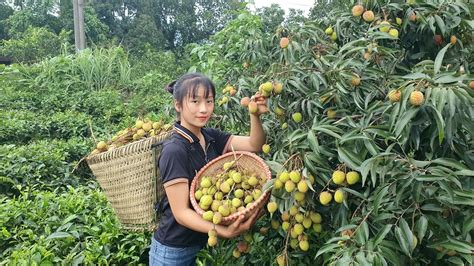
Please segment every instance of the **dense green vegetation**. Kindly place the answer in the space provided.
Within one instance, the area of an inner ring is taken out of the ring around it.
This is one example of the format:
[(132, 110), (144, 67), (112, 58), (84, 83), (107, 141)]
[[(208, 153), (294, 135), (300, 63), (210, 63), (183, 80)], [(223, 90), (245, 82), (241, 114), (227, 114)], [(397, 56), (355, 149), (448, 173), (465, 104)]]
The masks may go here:
[[(217, 248), (201, 250), (198, 261), (216, 264), (274, 264), (278, 255), (291, 264), (384, 265), (471, 264), (474, 192), (471, 179), (474, 175), (473, 68), (474, 42), (472, 14), (474, 7), (465, 1), (362, 1), (364, 8), (375, 13), (374, 23), (352, 15), (350, 1), (323, 1), (315, 5), (307, 18), (293, 10), (286, 19), (277, 5), (250, 13), (234, 1), (217, 1), (194, 1), (181, 5), (174, 1), (140, 2), (90, 1), (86, 9), (88, 49), (76, 54), (72, 45), (72, 4), (67, 1), (15, 1), (13, 5), (0, 4), (0, 55), (12, 56), (16, 64), (0, 67), (0, 250), (1, 264), (147, 264), (151, 233), (124, 232), (83, 158), (92, 150), (95, 142), (111, 138), (114, 133), (133, 124), (139, 116), (173, 120), (170, 95), (163, 90), (164, 85), (188, 71), (200, 71), (210, 76), (219, 89), (217, 101), (227, 97), (228, 103), (216, 105), (217, 118), (210, 124), (237, 134), (248, 132), (248, 113), (240, 104), (241, 98), (255, 94), (261, 84), (268, 81), (283, 84), (283, 93), (268, 98), (270, 112), (262, 117), (271, 149), (270, 154), (261, 154), (272, 168), (276, 180), (283, 168), (314, 176), (315, 183), (298, 205), (300, 212), (317, 212), (322, 215), (321, 232), (312, 227), (304, 230), (310, 245), (305, 253), (282, 227), (282, 214), (295, 204), (294, 193), (274, 188), (272, 200), (278, 203), (278, 211), (262, 218), (251, 232), (237, 239), (222, 241)], [(337, 185), (330, 179), (335, 169), (360, 172), (361, 181), (353, 185)], [(333, 193), (339, 189), (347, 196), (342, 203), (320, 204), (320, 192)], [(240, 241), (251, 247), (237, 259), (231, 254)], [(399, 33), (394, 37), (380, 30), (384, 19)], [(414, 105), (412, 91), (422, 92), (423, 102)], [(238, 92), (232, 96), (221, 92), (225, 86), (234, 86)], [(207, 7), (201, 12), (190, 12), (192, 2)], [(391, 90), (398, 90), (402, 96), (396, 101), (388, 95)], [(281, 38), (288, 38), (289, 46), (281, 49)], [(301, 123), (293, 119), (294, 113), (301, 113)], [(177, 19), (163, 20), (163, 12)], [(336, 33), (327, 34), (328, 27)]]

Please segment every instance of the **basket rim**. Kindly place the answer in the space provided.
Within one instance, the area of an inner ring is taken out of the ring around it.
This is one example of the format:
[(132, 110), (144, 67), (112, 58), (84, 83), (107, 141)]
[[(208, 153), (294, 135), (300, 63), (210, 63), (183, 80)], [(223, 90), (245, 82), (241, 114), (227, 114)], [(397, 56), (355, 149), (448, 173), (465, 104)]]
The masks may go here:
[(86, 156), (86, 160), (88, 164), (93, 164), (104, 161), (105, 160), (110, 157), (116, 157), (113, 155), (120, 154), (124, 154), (127, 149), (131, 149), (131, 147), (139, 146), (144, 144), (145, 143), (152, 142), (167, 136), (168, 135), (172, 134), (173, 130), (170, 130), (162, 132), (160, 134), (153, 136), (152, 136), (135, 141), (126, 144), (122, 146), (116, 148), (112, 150), (98, 153), (99, 154), (90, 155), (90, 153)]
[[(254, 153), (245, 151), (232, 151), (221, 155), (207, 163), (204, 167), (200, 169), (194, 177), (189, 192), (191, 203), (194, 209), (201, 217), (204, 212), (201, 208), (196, 200), (194, 195), (197, 181), (201, 178), (202, 175), (210, 166), (219, 161), (230, 156), (236, 156), (241, 155), (250, 157), (256, 160), (264, 173), (267, 180), (268, 181), (272, 179), (271, 172), (268, 166), (263, 159)], [(270, 195), (270, 191), (268, 190), (263, 192), (257, 200), (253, 202), (249, 206), (242, 210), (223, 218), (221, 224), (225, 224), (234, 220), (241, 215), (244, 215), (255, 208), (263, 201), (267, 201)]]

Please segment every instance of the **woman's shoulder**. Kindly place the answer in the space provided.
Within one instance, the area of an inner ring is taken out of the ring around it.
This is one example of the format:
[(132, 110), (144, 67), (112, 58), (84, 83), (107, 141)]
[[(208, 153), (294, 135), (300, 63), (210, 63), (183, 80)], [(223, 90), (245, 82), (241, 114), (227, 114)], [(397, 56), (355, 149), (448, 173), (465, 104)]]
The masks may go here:
[(187, 150), (186, 143), (185, 143), (182, 141), (173, 133), (170, 138), (169, 138), (163, 142), (163, 147), (161, 153), (180, 153), (187, 152)]

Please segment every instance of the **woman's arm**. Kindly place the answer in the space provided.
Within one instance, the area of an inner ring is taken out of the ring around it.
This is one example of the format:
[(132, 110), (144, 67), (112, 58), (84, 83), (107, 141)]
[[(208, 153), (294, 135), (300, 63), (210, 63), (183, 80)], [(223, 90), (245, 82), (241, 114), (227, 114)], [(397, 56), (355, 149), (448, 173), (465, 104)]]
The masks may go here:
[(266, 139), (261, 120), (260, 119), (260, 115), (266, 111), (266, 100), (262, 97), (257, 97), (256, 101), (259, 107), (258, 112), (254, 114), (250, 114), (250, 132), (249, 136), (239, 136), (233, 135), (230, 140), (230, 145), (227, 145), (227, 150), (223, 152), (226, 152), (232, 151), (232, 149), (236, 150), (254, 152), (260, 152), (264, 143)]
[[(195, 231), (203, 233), (207, 233), (214, 228), (214, 224), (205, 220), (189, 206), (189, 192), (188, 183), (182, 183), (184, 182), (174, 184), (165, 188), (166, 193), (174, 216), (179, 224)], [(244, 216), (239, 217), (235, 222), (227, 226), (216, 225), (215, 228), (219, 236), (225, 238), (232, 238), (237, 236), (244, 232), (248, 231), (255, 222), (257, 218), (257, 212), (244, 221)]]

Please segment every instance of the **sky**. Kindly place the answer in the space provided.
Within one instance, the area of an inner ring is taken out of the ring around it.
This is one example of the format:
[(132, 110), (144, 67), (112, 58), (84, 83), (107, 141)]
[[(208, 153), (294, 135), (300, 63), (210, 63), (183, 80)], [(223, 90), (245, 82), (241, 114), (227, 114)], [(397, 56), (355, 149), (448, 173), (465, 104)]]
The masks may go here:
[(284, 9), (287, 14), (290, 8), (299, 9), (303, 10), (305, 15), (309, 14), (309, 10), (314, 4), (314, 0), (253, 0), (254, 3), (256, 8), (264, 7), (265, 6), (269, 6), (273, 3), (275, 3), (279, 4), (282, 9)]

